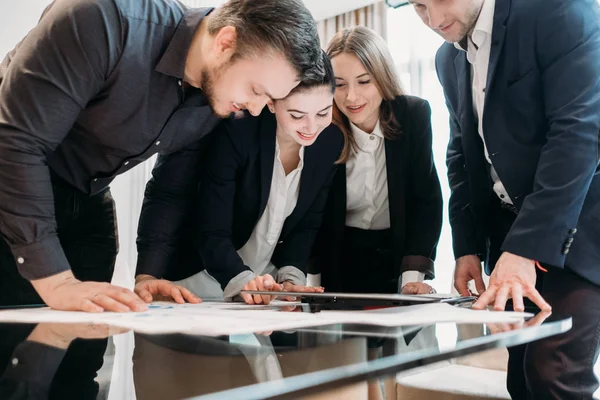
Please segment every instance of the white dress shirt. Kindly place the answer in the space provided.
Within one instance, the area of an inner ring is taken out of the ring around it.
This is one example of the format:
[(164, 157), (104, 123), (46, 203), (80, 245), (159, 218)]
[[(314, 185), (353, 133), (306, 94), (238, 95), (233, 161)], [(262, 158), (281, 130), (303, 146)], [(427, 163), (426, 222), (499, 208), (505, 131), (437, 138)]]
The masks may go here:
[(487, 78), (491, 47), (491, 43), (494, 20), (494, 16), (495, 0), (484, 0), (482, 8), (471, 37), (467, 37), (467, 49), (465, 49), (458, 43), (454, 44), (456, 48), (467, 52), (467, 59), (471, 66), (473, 104), (475, 114), (478, 120), (478, 131), (484, 143), (485, 155), (488, 162), (491, 166), (490, 171), (491, 177), (494, 184), (493, 189), (496, 194), (502, 201), (513, 204), (504, 186), (500, 180), (492, 164), (485, 141), (483, 133), (483, 121), (485, 94), (487, 83)]
[(232, 297), (238, 293), (244, 285), (258, 275), (272, 274), (278, 282), (290, 280), (297, 284), (304, 284), (305, 280), (302, 272), (293, 266), (288, 266), (278, 269), (271, 263), (271, 259), (279, 240), (285, 220), (293, 211), (297, 203), (300, 187), (300, 179), (304, 163), (304, 146), (301, 147), (299, 152), (300, 160), (298, 166), (286, 176), (285, 170), (280, 159), (280, 148), (277, 141), (276, 146), (273, 171), (269, 196), (265, 210), (254, 228), (250, 237), (243, 247), (236, 251), (243, 261), (252, 271), (245, 271), (233, 278), (224, 290), (225, 297)]
[(351, 123), (352, 134), (358, 146), (358, 152), (351, 157), (346, 164), (346, 182), (347, 189), (346, 226), (367, 230), (380, 230), (387, 229), (391, 227), (389, 211), (386, 160), (384, 138), (378, 121), (372, 134), (368, 134)]
[[(375, 128), (371, 134), (364, 132), (353, 124), (351, 124), (353, 136), (360, 150), (347, 161), (346, 166), (347, 206), (346, 211), (346, 226), (367, 230), (382, 230), (391, 228), (388, 195), (388, 189), (385, 148), (385, 140), (378, 120)], [(424, 274), (418, 271), (405, 271), (402, 275), (399, 290), (408, 282), (423, 282)]]
[(237, 295), (246, 284), (258, 275), (271, 274), (279, 284), (288, 280), (297, 285), (304, 285), (306, 281), (304, 273), (294, 266), (285, 266), (279, 269), (271, 263), (271, 259), (279, 240), (285, 220), (293, 211), (297, 203), (300, 187), (300, 180), (304, 162), (304, 147), (300, 147), (299, 154), (300, 160), (297, 168), (286, 175), (283, 165), (280, 159), (280, 146), (276, 143), (273, 171), (270, 188), (269, 197), (264, 211), (254, 228), (248, 241), (237, 252), (244, 263), (251, 270), (242, 272), (230, 280), (223, 291), (220, 284), (205, 270), (183, 280), (176, 282), (202, 297), (217, 299), (230, 299)]

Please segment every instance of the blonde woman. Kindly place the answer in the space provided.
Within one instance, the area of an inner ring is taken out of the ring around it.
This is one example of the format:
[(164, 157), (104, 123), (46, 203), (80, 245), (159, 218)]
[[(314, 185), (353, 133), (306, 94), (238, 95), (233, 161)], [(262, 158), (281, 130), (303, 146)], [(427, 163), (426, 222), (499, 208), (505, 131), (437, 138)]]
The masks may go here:
[(432, 155), (432, 137), (429, 105), (425, 100), (404, 94), (394, 71), (394, 65), (385, 41), (373, 31), (364, 27), (354, 27), (338, 32), (329, 44), (327, 51), (332, 61), (336, 83), (334, 121), (345, 130), (347, 138), (342, 157), (345, 163), (334, 178), (323, 223), (313, 253), (312, 274), (321, 274), (321, 283), (327, 291), (396, 293), (421, 294), (435, 292), (424, 280), (434, 278), (434, 260), (442, 222), (442, 199), (440, 185)]

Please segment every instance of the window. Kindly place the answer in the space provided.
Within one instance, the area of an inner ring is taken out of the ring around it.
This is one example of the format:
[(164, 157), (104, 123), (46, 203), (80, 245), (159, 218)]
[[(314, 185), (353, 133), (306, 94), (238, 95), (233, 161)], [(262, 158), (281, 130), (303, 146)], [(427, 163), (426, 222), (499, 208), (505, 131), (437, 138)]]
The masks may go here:
[(447, 206), (450, 192), (446, 176), (445, 156), (449, 133), (448, 115), (442, 89), (435, 71), (435, 56), (437, 49), (443, 44), (443, 39), (426, 27), (416, 14), (411, 6), (387, 10), (387, 39), (389, 48), (396, 63), (396, 67), (403, 87), (408, 94), (421, 97), (429, 101), (432, 111), (433, 147), (435, 161), (442, 188), (444, 203), (444, 222), (436, 259), (436, 277), (433, 281), (433, 285), (438, 292), (449, 293), (451, 289), (454, 264), (450, 226), (448, 222)]

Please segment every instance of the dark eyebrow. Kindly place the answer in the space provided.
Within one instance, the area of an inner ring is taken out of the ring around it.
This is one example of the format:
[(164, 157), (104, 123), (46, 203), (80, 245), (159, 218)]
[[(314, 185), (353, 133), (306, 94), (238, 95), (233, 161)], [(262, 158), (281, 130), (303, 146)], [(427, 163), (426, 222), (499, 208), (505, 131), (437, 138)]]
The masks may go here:
[[(299, 110), (293, 109), (289, 109), (286, 111), (291, 112), (293, 112), (303, 114), (307, 114), (307, 112)], [(333, 106), (331, 105), (330, 105), (319, 111), (317, 112), (320, 113), (327, 110)]]

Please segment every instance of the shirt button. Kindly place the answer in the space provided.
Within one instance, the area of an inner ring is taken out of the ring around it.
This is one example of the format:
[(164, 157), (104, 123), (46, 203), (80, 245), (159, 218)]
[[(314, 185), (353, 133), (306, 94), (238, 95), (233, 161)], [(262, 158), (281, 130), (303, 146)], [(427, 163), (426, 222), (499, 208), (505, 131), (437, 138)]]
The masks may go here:
[(506, 195), (502, 194), (501, 193), (500, 198), (504, 199), (506, 197), (504, 196)]
[(125, 166), (129, 164), (129, 161), (125, 161), (124, 164)]
[(92, 180), (94, 181), (92, 182), (97, 182), (98, 179), (96, 178)]
[(12, 365), (14, 366), (18, 365), (19, 361), (17, 358), (13, 358), (11, 361)]
[(370, 140), (374, 140), (375, 138), (372, 134), (370, 137)]
[(160, 145), (161, 141), (160, 143), (160, 140), (156, 142), (155, 143), (156, 146)]
[(178, 80), (178, 85), (181, 86), (182, 86), (182, 81), (180, 80)]
[(17, 261), (19, 264), (23, 264), (25, 260), (24, 259), (23, 257), (19, 257), (18, 256)]

